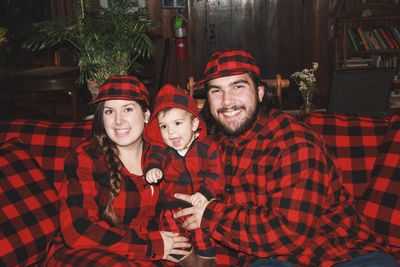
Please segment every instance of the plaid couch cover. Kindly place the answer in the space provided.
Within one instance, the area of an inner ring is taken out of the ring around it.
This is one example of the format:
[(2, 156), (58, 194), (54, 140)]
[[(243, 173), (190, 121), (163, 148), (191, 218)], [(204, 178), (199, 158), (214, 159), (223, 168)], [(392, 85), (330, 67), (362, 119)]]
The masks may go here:
[[(321, 134), (337, 157), (337, 161), (343, 170), (345, 185), (361, 205), (372, 227), (379, 233), (388, 237), (388, 242), (395, 246), (399, 240), (398, 232), (400, 219), (399, 194), (389, 194), (389, 198), (384, 196), (385, 191), (390, 188), (392, 181), (397, 182), (398, 189), (399, 169), (399, 163), (393, 163), (393, 154), (398, 160), (400, 152), (396, 146), (399, 142), (398, 135), (399, 135), (398, 124), (390, 124), (390, 131), (388, 131), (389, 120), (384, 119), (323, 113), (313, 113), (303, 117), (303, 121), (316, 131)], [(13, 138), (17, 137), (32, 157), (55, 193), (59, 188), (60, 182), (63, 178), (63, 171), (64, 157), (66, 152), (92, 133), (91, 122), (60, 123), (26, 120), (16, 120), (12, 121), (0, 122), (0, 143)], [(31, 249), (29, 250), (35, 255), (15, 256), (14, 259), (24, 258), (24, 263), (21, 259), (20, 267), (25, 265), (27, 259), (30, 263), (35, 260), (40, 263), (44, 256)], [(0, 243), (6, 240), (15, 251), (21, 251), (20, 244), (28, 244), (29, 241), (14, 243), (4, 235), (0, 235)], [(381, 173), (376, 165), (379, 160), (379, 166), (389, 166), (390, 170)], [(382, 148), (380, 144), (390, 142), (396, 145), (389, 148)], [(389, 230), (379, 232), (377, 225), (389, 226)], [(0, 210), (4, 213), (4, 203), (0, 201)], [(381, 206), (385, 208), (385, 212), (377, 212)], [(46, 238), (53, 237), (52, 233), (46, 233)], [(40, 218), (36, 220), (39, 225), (44, 218)], [(47, 193), (50, 202), (52, 202), (51, 194)], [(18, 210), (17, 215), (26, 212)], [(390, 139), (393, 134), (395, 136), (394, 141)], [(386, 179), (382, 186), (381, 179)], [(0, 192), (4, 192), (4, 188), (0, 188)], [(385, 156), (387, 151), (392, 154)], [(36, 194), (31, 199), (35, 201)], [(379, 170), (372, 172), (375, 167)], [(39, 235), (32, 238), (41, 238)], [(7, 177), (12, 180), (15, 177)], [(373, 205), (373, 211), (369, 208)], [(0, 247), (0, 258), (2, 251)], [(375, 173), (374, 178), (371, 173)], [(365, 197), (376, 198), (369, 199)]]

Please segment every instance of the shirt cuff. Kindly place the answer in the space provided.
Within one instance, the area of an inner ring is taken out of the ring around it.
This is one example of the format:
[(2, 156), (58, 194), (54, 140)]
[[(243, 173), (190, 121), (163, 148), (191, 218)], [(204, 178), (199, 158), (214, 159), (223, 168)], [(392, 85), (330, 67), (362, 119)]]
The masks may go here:
[(149, 232), (149, 239), (151, 242), (151, 250), (150, 250), (148, 255), (150, 260), (161, 260), (164, 255), (164, 243), (161, 235), (159, 231)]
[(219, 200), (214, 200), (209, 203), (204, 211), (201, 223), (201, 227), (206, 233), (211, 234), (215, 229), (218, 223), (218, 219), (221, 215), (223, 210), (224, 204), (218, 201)]

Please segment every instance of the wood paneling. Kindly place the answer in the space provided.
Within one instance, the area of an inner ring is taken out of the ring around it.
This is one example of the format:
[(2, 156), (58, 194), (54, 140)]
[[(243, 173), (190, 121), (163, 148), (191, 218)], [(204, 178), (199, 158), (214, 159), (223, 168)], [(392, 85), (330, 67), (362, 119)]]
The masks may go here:
[[(189, 51), (187, 60), (179, 61), (175, 60), (173, 44), (169, 68), (168, 81), (175, 84), (185, 87), (189, 76), (193, 75), (196, 80), (201, 79), (203, 69), (213, 51), (229, 48), (236, 48), (245, 49), (252, 53), (256, 58), (264, 78), (273, 78), (278, 72), (285, 78), (289, 78), (290, 74), (306, 66), (313, 61), (327, 59), (326, 45), (321, 47), (322, 42), (328, 43), (324, 32), (328, 22), (324, 22), (327, 16), (327, 1), (277, 0), (188, 0), (186, 10), (181, 10), (188, 19), (188, 47)], [(153, 18), (160, 23), (159, 34), (164, 38), (171, 38), (170, 20), (179, 11), (167, 9), (161, 9), (160, 4), (149, 0), (149, 5)], [(299, 103), (299, 94), (294, 84), (284, 94), (284, 104), (289, 107), (297, 107)], [(162, 49), (157, 49), (156, 61), (160, 63)]]

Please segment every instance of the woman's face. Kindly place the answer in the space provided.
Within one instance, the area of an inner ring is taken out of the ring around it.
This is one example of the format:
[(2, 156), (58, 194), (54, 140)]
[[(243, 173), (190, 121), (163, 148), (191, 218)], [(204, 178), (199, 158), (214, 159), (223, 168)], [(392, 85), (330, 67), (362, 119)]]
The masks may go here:
[(105, 102), (103, 112), (103, 121), (105, 130), (109, 138), (116, 144), (119, 149), (125, 149), (136, 146), (135, 145), (138, 141), (142, 142), (142, 134), (144, 127), (144, 121), (147, 121), (150, 115), (150, 111), (143, 112), (141, 106), (136, 101), (124, 100), (109, 100)]

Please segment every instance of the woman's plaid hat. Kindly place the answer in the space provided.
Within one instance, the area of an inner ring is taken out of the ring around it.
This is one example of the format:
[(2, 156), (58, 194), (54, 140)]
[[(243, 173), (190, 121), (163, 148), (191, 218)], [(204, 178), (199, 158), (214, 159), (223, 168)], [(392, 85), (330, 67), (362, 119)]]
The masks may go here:
[(222, 50), (214, 53), (211, 57), (205, 69), (204, 74), (204, 78), (197, 83), (197, 86), (201, 86), (208, 81), (212, 79), (228, 76), (236, 75), (250, 72), (256, 75), (256, 76), (260, 76), (260, 70), (256, 63), (255, 59), (251, 54), (246, 51), (242, 50)]
[(99, 89), (99, 93), (96, 98), (92, 100), (89, 104), (94, 104), (102, 101), (119, 99), (120, 100), (141, 100), (145, 102), (149, 107), (150, 103), (150, 94), (145, 86), (137, 77), (133, 76), (111, 76), (101, 85)]

